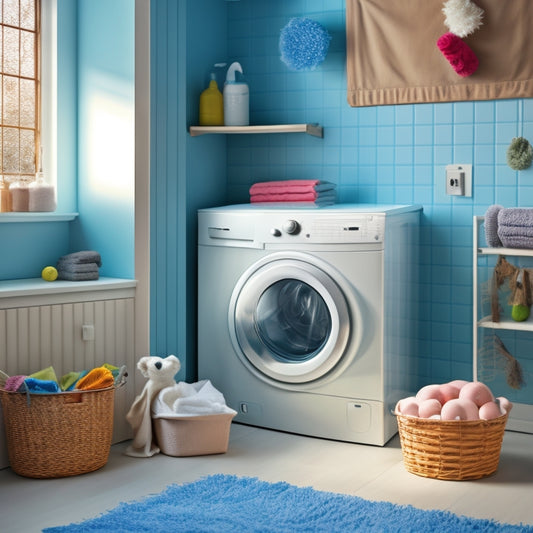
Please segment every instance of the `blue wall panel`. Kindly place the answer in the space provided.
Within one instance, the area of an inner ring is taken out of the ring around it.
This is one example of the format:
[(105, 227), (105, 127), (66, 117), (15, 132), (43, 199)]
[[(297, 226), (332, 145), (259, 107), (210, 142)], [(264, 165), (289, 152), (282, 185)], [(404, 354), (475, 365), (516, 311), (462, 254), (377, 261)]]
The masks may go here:
[(189, 137), (188, 126), (197, 123), (199, 94), (207, 85), (213, 63), (226, 60), (226, 3), (219, 0), (207, 0), (200, 2), (177, 2), (164, 0), (151, 3), (152, 45), (151, 168), (151, 354), (163, 356), (175, 353), (182, 362), (181, 379), (194, 380), (196, 376), (196, 210), (201, 207), (224, 204), (227, 199), (226, 166), (226, 141), (223, 136)]

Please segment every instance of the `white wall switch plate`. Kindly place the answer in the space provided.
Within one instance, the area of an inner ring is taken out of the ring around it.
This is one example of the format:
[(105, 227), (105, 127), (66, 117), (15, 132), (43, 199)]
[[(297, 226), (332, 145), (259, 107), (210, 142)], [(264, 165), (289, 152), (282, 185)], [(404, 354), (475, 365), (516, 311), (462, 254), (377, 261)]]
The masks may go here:
[(470, 197), (472, 196), (472, 164), (451, 164), (446, 166), (446, 194), (450, 195)]

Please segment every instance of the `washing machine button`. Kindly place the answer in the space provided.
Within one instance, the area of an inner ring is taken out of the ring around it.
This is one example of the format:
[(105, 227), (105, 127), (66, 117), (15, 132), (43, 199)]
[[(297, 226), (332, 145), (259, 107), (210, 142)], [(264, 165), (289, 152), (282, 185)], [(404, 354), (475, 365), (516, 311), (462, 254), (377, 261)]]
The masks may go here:
[(285, 232), (291, 235), (295, 235), (299, 233), (301, 229), (301, 227), (299, 223), (295, 220), (290, 219), (286, 221), (285, 221), (282, 227)]
[(282, 233), (279, 229), (275, 228), (272, 228), (270, 231), (271, 235), (275, 237), (279, 237), (283, 234)]

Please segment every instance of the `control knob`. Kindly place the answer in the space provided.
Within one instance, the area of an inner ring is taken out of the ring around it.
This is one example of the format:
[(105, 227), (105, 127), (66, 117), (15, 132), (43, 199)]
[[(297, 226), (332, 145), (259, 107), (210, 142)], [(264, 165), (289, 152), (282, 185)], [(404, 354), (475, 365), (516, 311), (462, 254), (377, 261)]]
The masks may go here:
[(287, 233), (291, 235), (295, 235), (299, 233), (301, 229), (301, 226), (296, 220), (290, 219), (283, 223), (283, 230)]

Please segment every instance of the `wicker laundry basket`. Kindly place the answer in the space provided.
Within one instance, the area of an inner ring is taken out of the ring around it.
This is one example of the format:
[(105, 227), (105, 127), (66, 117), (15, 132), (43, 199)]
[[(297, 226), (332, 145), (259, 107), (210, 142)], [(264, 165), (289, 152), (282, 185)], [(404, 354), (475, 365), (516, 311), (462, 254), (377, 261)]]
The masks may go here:
[(406, 416), (396, 413), (404, 464), (409, 472), (425, 477), (447, 480), (465, 480), (478, 479), (493, 474), (498, 468), (502, 442), (508, 413), (492, 420), (458, 421), (444, 421)]
[(10, 466), (19, 475), (34, 478), (54, 478), (78, 475), (99, 469), (107, 463), (112, 439), (114, 398), (116, 386), (105, 389), (90, 391), (78, 391), (49, 394), (30, 394), (0, 390)]

